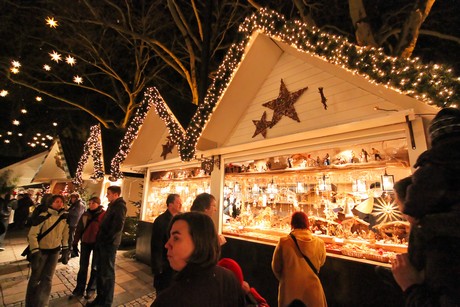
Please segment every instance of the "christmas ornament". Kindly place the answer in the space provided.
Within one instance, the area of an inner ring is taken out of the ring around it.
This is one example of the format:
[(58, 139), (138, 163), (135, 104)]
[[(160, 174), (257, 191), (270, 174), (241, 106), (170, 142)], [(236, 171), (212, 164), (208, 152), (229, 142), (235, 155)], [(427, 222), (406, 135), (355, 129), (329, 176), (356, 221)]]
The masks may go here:
[(175, 144), (172, 140), (170, 136), (167, 136), (167, 143), (162, 145), (163, 149), (161, 155), (159, 156), (163, 157), (164, 161), (166, 158), (167, 154), (172, 153), (173, 147), (174, 149)]
[(262, 134), (263, 137), (266, 138), (267, 128), (269, 128), (272, 126), (272, 122), (266, 120), (267, 114), (264, 110), (263, 116), (262, 114), (261, 120), (253, 120), (254, 125), (256, 126), (256, 129), (252, 137), (253, 138), (259, 134)]

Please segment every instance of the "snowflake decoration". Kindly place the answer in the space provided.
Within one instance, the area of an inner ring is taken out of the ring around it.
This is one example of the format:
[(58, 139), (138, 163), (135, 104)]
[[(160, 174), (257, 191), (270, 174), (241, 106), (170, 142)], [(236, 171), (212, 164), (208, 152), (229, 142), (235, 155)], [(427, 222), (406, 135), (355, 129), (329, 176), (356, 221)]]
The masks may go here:
[(44, 70), (46, 71), (50, 71), (51, 69), (52, 68), (48, 65), (46, 63), (43, 67)]
[(5, 97), (10, 93), (6, 90), (2, 90), (1, 89), (0, 94), (1, 97)]
[(59, 61), (62, 61), (62, 55), (53, 50), (53, 52), (48, 54), (50, 55), (52, 61), (56, 61), (54, 62), (59, 63)]
[(69, 55), (66, 58), (66, 63), (70, 65), (71, 66), (75, 65), (76, 63), (76, 59), (73, 57)]
[(81, 77), (77, 75), (75, 77), (74, 75), (73, 82), (74, 82), (80, 85), (81, 83), (82, 85), (83, 81), (82, 77)]
[(390, 199), (388, 202), (384, 199), (380, 197), (379, 198), (375, 198), (374, 209), (373, 213), (372, 214), (376, 217), (377, 221), (377, 223), (382, 223), (389, 222), (397, 220), (402, 220), (403, 218), (402, 213), (399, 211), (398, 206), (395, 202), (395, 201)]
[(11, 64), (12, 64), (12, 66), (17, 68), (21, 67), (21, 65), (19, 61), (13, 60)]
[(51, 28), (56, 28), (58, 25), (58, 21), (53, 18), (55, 17), (47, 17), (45, 20), (47, 25)]

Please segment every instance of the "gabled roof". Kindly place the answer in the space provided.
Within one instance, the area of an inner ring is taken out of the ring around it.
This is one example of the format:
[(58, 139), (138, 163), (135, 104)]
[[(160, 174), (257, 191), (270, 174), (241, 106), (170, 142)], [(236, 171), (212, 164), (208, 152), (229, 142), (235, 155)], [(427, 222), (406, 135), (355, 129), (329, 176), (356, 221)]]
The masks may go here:
[(83, 141), (72, 139), (60, 136), (57, 136), (41, 165), (38, 169), (32, 181), (33, 182), (48, 182), (52, 180), (70, 180), (75, 173), (78, 163), (83, 151)]
[[(358, 86), (365, 86), (370, 90), (384, 91), (385, 95), (404, 100), (403, 104), (414, 105), (405, 98), (412, 101), (416, 100), (426, 105), (428, 110), (434, 111), (429, 105), (438, 105), (449, 106), (460, 100), (460, 81), (446, 66), (433, 64), (425, 65), (417, 59), (396, 58), (387, 56), (379, 49), (357, 46), (348, 42), (345, 38), (327, 33), (308, 26), (297, 20), (289, 21), (276, 12), (262, 9), (245, 20), (240, 29), (242, 39), (230, 48), (219, 69), (213, 82), (208, 91), (203, 104), (199, 106), (184, 134), (177, 127), (173, 115), (167, 112), (162, 99), (155, 99), (156, 109), (172, 133), (173, 140), (179, 144), (181, 159), (185, 161), (193, 159), (197, 144), (214, 111), (231, 89), (230, 84), (234, 82), (234, 95), (239, 98), (231, 99), (231, 103), (226, 103), (226, 108), (238, 113), (222, 112), (225, 119), (235, 121), (243, 113), (239, 107), (253, 97), (278, 58), (284, 53), (294, 53), (299, 57), (313, 61), (319, 67), (331, 70), (331, 74), (337, 74), (344, 78), (350, 78)], [(260, 47), (269, 53), (258, 52), (248, 60), (252, 47), (256, 48), (257, 39), (262, 39)], [(234, 78), (239, 74), (247, 75), (248, 80)], [(423, 109), (421, 104), (418, 108)]]
[(30, 185), (38, 169), (43, 162), (49, 151), (45, 151), (28, 158), (22, 160), (13, 164), (7, 166), (1, 169), (0, 173), (3, 173), (5, 171), (11, 171), (11, 178), (16, 180), (15, 185), (19, 187)]

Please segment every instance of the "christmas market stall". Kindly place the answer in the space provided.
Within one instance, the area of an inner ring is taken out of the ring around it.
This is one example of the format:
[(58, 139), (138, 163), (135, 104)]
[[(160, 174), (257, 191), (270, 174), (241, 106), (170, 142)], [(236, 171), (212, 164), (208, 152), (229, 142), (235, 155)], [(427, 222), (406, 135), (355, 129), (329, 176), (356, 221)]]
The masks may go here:
[[(210, 191), (219, 201), (219, 213), (216, 224), (227, 239), (221, 255), (233, 258), (242, 266), (246, 279), (266, 297), (271, 305), (276, 305), (277, 284), (270, 267), (272, 253), (280, 237), (289, 234), (291, 213), (300, 210), (308, 213), (313, 233), (326, 243), (328, 257), (320, 276), (330, 306), (402, 306), (402, 293), (384, 282), (375, 272), (376, 267), (389, 267), (394, 256), (407, 250), (408, 223), (396, 206), (392, 190), (394, 182), (411, 174), (417, 157), (429, 147), (425, 129), (440, 107), (453, 104), (458, 81), (448, 68), (432, 64), (426, 65), (415, 59), (394, 58), (385, 55), (382, 50), (357, 46), (336, 35), (330, 35), (297, 21), (288, 21), (273, 11), (261, 10), (246, 20), (240, 27), (242, 39), (231, 47), (223, 61), (205, 98), (185, 130), (180, 127), (158, 92), (150, 88), (150, 96), (157, 112), (168, 128), (169, 135), (164, 134), (163, 145), (174, 142), (174, 158), (131, 166), (147, 170), (143, 201), (142, 220), (150, 222), (160, 210), (155, 209), (157, 199), (164, 201), (166, 193), (184, 189), (183, 200), (192, 195), (190, 187), (198, 185), (193, 191)], [(179, 169), (177, 160), (182, 160), (185, 168)], [(166, 152), (164, 146), (155, 150)]]

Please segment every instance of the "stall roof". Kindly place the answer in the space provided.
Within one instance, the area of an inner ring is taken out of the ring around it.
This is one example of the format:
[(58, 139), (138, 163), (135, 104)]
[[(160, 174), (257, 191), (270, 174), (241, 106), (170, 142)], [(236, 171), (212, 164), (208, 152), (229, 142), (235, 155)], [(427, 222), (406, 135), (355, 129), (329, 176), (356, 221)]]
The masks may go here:
[(42, 163), (38, 168), (36, 173), (31, 183), (42, 182), (49, 182), (52, 180), (70, 180), (77, 169), (77, 165), (83, 151), (83, 142), (79, 140), (58, 136), (51, 147)]
[[(171, 136), (182, 144), (180, 152), (182, 160), (192, 160), (197, 150), (206, 150), (264, 139), (262, 134), (253, 136), (256, 122), (264, 120), (259, 110), (267, 110), (266, 120), (270, 121), (273, 111), (262, 105), (278, 97), (282, 79), (289, 93), (308, 87), (295, 106), (299, 118), (292, 123), (285, 116), (270, 129), (267, 138), (271, 138), (287, 134), (344, 124), (356, 121), (384, 117), (394, 112), (411, 110), (415, 114), (435, 114), (439, 109), (436, 105), (452, 105), (457, 100), (460, 84), (457, 78), (443, 65), (423, 64), (417, 59), (396, 58), (387, 56), (379, 49), (358, 46), (350, 43), (345, 38), (315, 29), (297, 20), (289, 21), (276, 12), (262, 9), (249, 18), (240, 26), (241, 40), (232, 46), (225, 57), (207, 94), (204, 104), (200, 106), (183, 135)], [(167, 112), (160, 113), (170, 131), (174, 131), (174, 121)], [(291, 111), (287, 108), (279, 111)]]
[(35, 155), (5, 167), (0, 170), (0, 173), (10, 170), (11, 172), (11, 178), (17, 178), (16, 186), (21, 187), (25, 187), (30, 185), (32, 180), (38, 169), (47, 155), (48, 151), (43, 152)]

